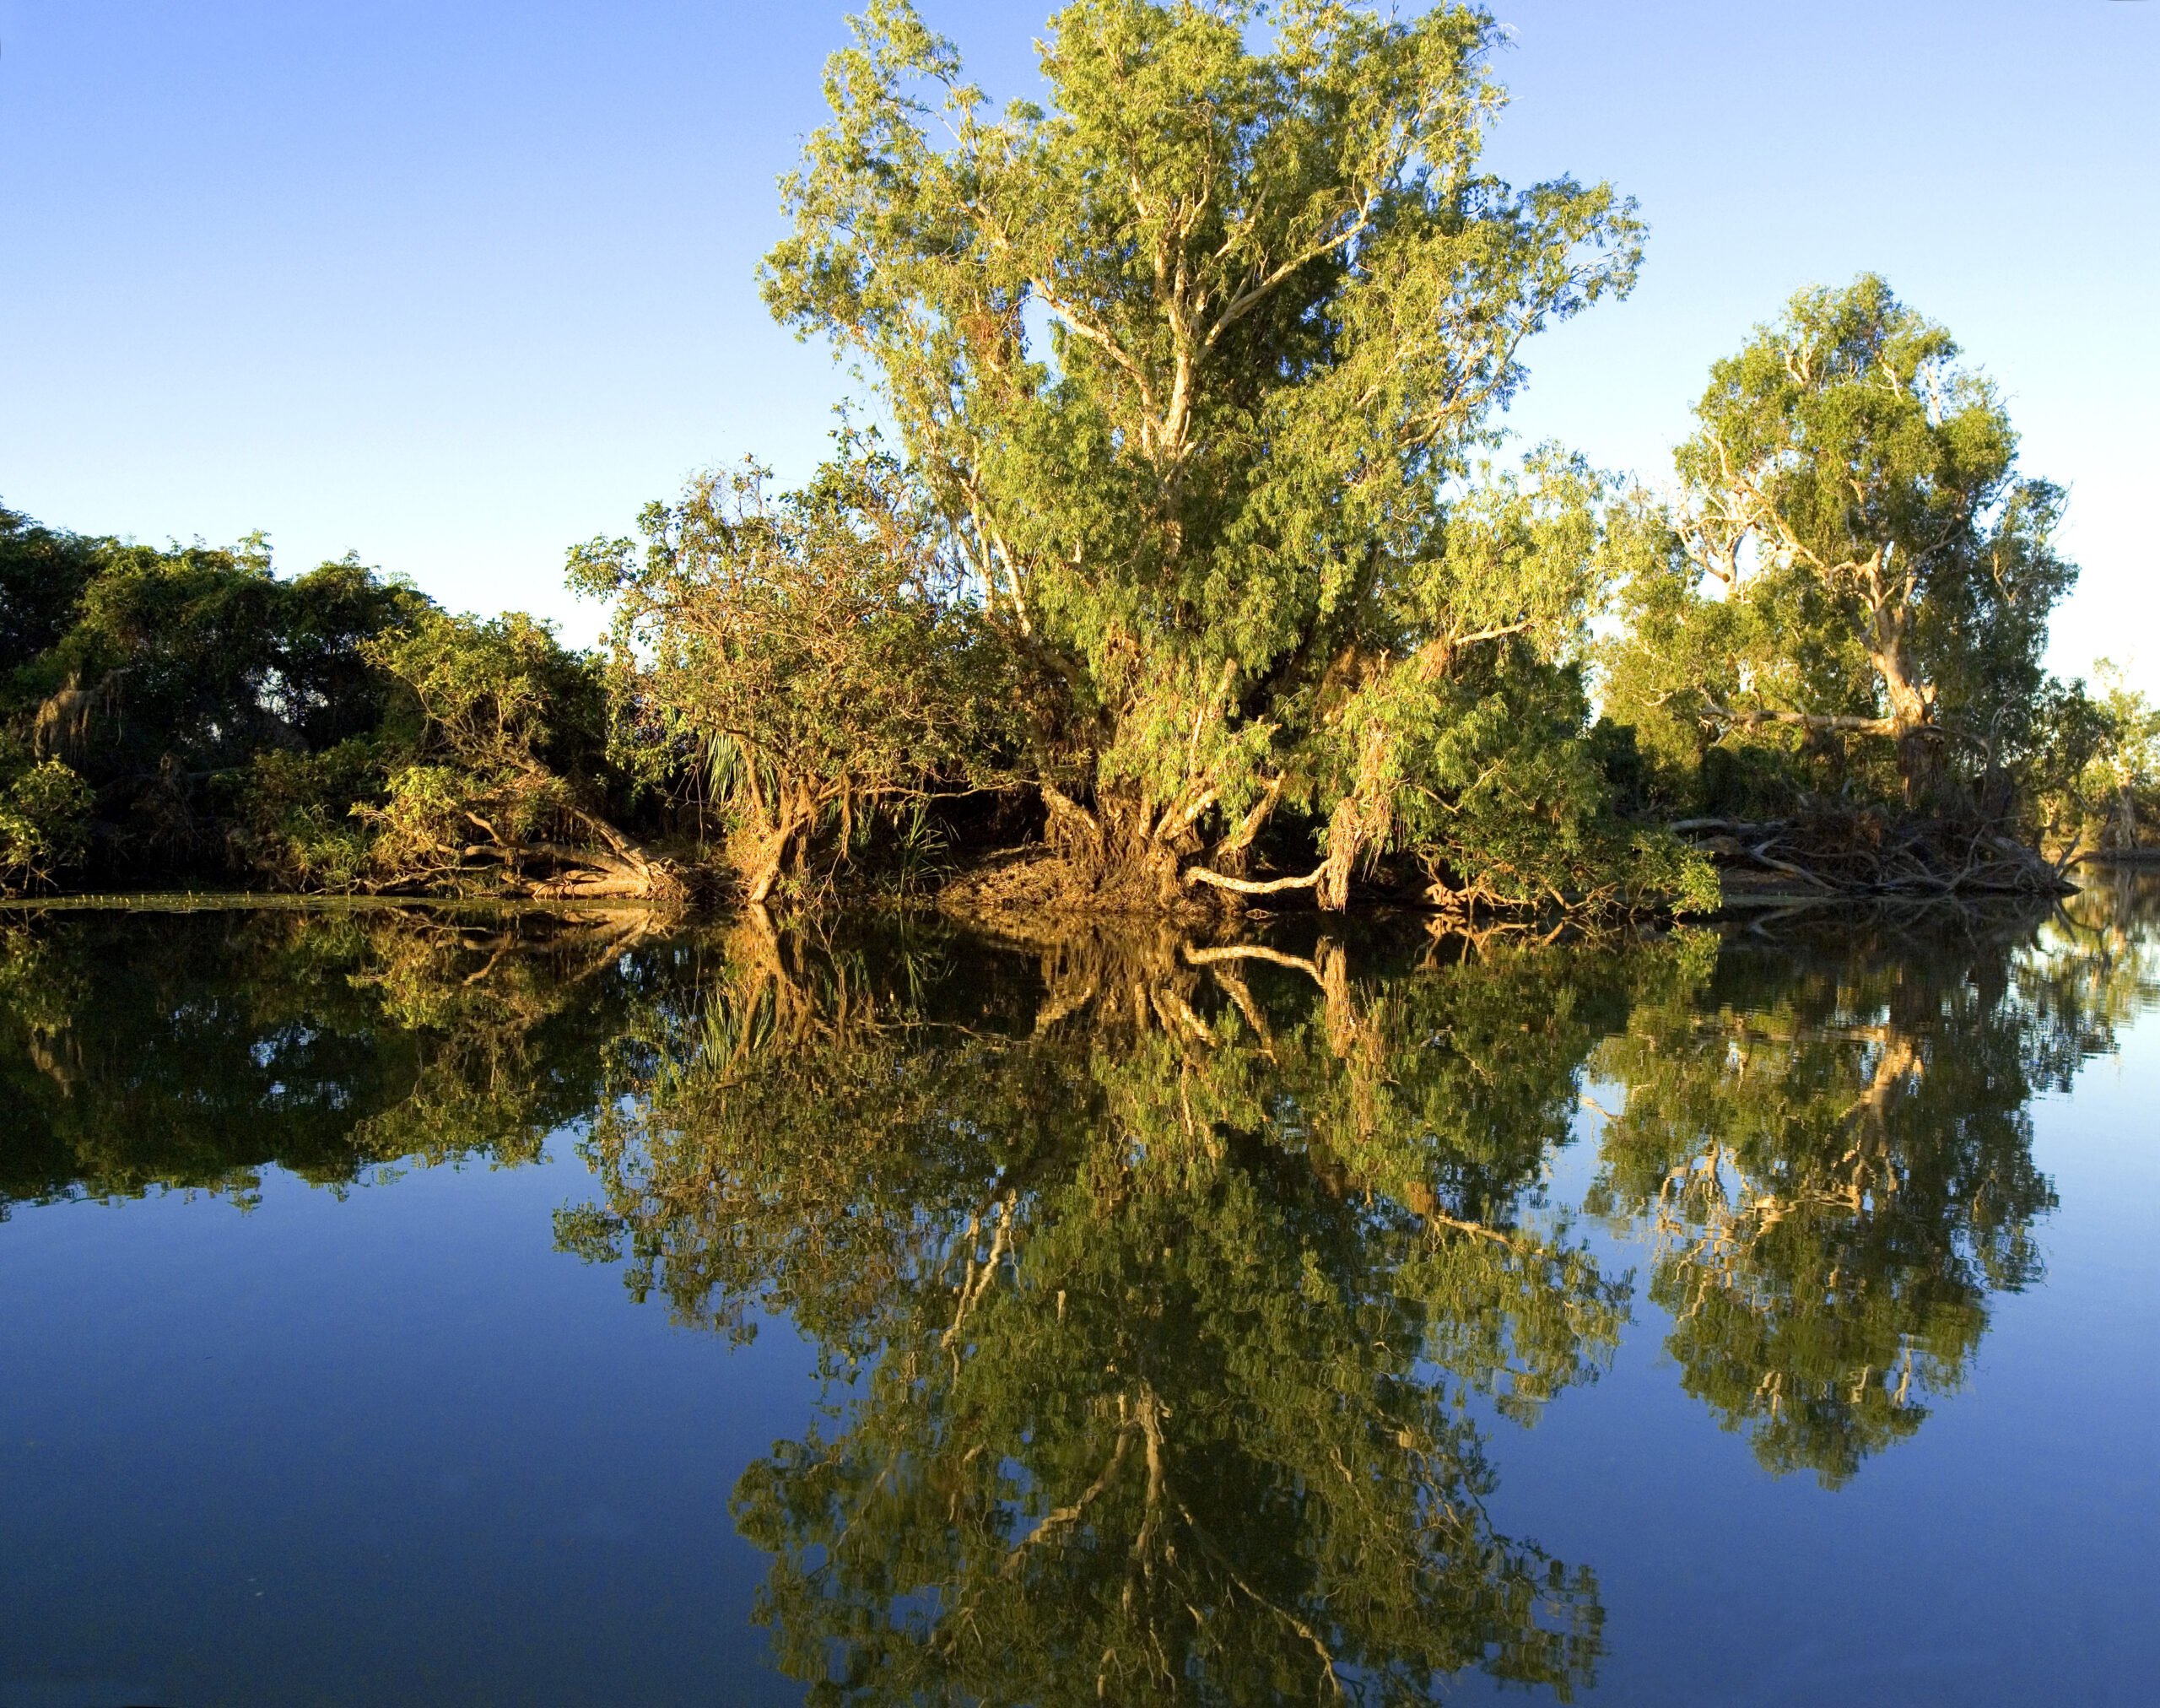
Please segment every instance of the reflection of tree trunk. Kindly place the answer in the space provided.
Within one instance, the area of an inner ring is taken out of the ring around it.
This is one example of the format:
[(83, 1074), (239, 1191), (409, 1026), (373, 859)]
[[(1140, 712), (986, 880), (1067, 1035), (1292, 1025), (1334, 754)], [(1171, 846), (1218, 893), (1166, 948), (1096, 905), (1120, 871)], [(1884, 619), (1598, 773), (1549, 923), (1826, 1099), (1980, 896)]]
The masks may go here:
[(1878, 1046), (1878, 1054), (1868, 1084), (1847, 1113), (1855, 1119), (1855, 1138), (1845, 1159), (1853, 1165), (1844, 1197), (1847, 1206), (1856, 1214), (1870, 1189), (1871, 1179), (1879, 1170), (1882, 1191), (1895, 1192), (1897, 1176), (1888, 1159), (1893, 1150), (1887, 1121), (1894, 1100), (1924, 1073), (1925, 1063), (1915, 1039), (1887, 1026), (1866, 1029)]
[(1045, 993), (1036, 1010), (1035, 1031), (1044, 1033), (1072, 1016), (1088, 1011), (1100, 1023), (1113, 1024), (1128, 1018), (1144, 1030), (1153, 1018), (1181, 1035), (1191, 1031), (1176, 1011), (1191, 1012), (1189, 995), (1198, 985), (1192, 970), (1182, 962), (1180, 938), (1166, 927), (1136, 925), (1127, 929), (1069, 929), (1054, 932), (1029, 945), (1038, 952)]
[(1248, 984), (1232, 962), (1210, 966), (1211, 976), (1232, 1001), (1252, 1033), (1261, 1054), (1272, 1061), (1274, 1055), (1273, 1033), (1255, 999)]
[(786, 946), (768, 908), (753, 902), (743, 908), (728, 942), (729, 960), (742, 971), (730, 1000), (737, 1017), (737, 1049), (749, 1049), (756, 1030), (749, 1023), (770, 992), (775, 1032), (780, 1038), (798, 1039), (814, 1028), (818, 1016), (817, 1000), (790, 966)]
[(1009, 1194), (996, 1206), (997, 1218), (989, 1251), (978, 1264), (975, 1247), (980, 1238), (980, 1217), (971, 1217), (966, 1231), (965, 1271), (957, 1289), (958, 1300), (953, 1321), (941, 1337), (940, 1347), (953, 1354), (957, 1370), (959, 1354), (955, 1347), (969, 1314), (994, 1281), (1008, 1249), (1013, 1219), (1013, 1196)]
[(1000, 1570), (1001, 1576), (1015, 1576), (1032, 1549), (1056, 1538), (1079, 1520), (1097, 1499), (1110, 1487), (1131, 1446), (1135, 1431), (1129, 1424), (1119, 1429), (1111, 1453), (1100, 1473), (1075, 1502), (1047, 1513), (1041, 1523), (1009, 1552)]
[(63, 1096), (71, 1097), (78, 1075), (73, 1066), (54, 1054), (48, 1043), (51, 1035), (40, 1028), (33, 1027), (29, 1034), (28, 1051), (33, 1066), (57, 1085)]

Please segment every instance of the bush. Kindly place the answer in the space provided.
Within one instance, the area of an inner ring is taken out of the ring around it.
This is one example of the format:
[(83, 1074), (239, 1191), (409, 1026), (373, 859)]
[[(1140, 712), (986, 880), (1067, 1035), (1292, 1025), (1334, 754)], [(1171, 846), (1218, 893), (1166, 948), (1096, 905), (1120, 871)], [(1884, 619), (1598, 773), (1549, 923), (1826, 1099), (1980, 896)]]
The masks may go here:
[(452, 891), (503, 889), (540, 894), (653, 897), (674, 892), (675, 882), (608, 823), (600, 771), (605, 759), (605, 689), (595, 660), (562, 648), (548, 626), (520, 613), (486, 620), (429, 611), (409, 629), (364, 643), (363, 655), (405, 686), (418, 714), (418, 728), (400, 761), (392, 764), (381, 802), (359, 802), (353, 810), (369, 831), (368, 880), (372, 887)]
[(363, 807), (379, 803), (386, 789), (381, 744), (371, 738), (353, 738), (317, 754), (274, 750), (257, 754), (236, 780), (228, 837), (234, 865), (244, 874), (267, 881), (279, 889), (310, 892), (350, 893), (364, 887), (370, 865), (370, 836), (356, 815)]
[(597, 539), (571, 554), (573, 583), (616, 603), (612, 644), (618, 689), (632, 708), (641, 746), (685, 759), (729, 814), (732, 857), (752, 900), (764, 900), (784, 874), (801, 867), (821, 828), (840, 823), (842, 853), (859, 818), (1009, 775), (1018, 691), (1011, 661), (940, 549), (941, 531), (894, 462), (850, 448), (802, 491), (771, 497), (759, 467), (696, 480), (675, 506), (650, 505), (640, 521), (646, 544)]
[(0, 892), (11, 895), (51, 884), (61, 872), (80, 862), (87, 847), (95, 796), (74, 770), (57, 759), (46, 759), (19, 772), (0, 796)]

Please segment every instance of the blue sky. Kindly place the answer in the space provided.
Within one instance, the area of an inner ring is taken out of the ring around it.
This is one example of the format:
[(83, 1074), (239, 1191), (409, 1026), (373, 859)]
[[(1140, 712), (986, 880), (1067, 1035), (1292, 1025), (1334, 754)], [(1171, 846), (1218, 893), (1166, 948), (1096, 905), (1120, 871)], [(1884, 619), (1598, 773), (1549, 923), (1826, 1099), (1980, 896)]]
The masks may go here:
[[(815, 462), (844, 381), (825, 357), (770, 323), (752, 272), (780, 229), (775, 182), (820, 116), (819, 64), (844, 34), (842, 4), (676, 0), (0, 0), (0, 500), (57, 524), (159, 541), (267, 531), (289, 570), (353, 549), (461, 608), (529, 608), (589, 636), (598, 618), (561, 587), (568, 543), (626, 529), (642, 500), (671, 493), (692, 468), (754, 452), (792, 478)], [(1724, 0), (1721, 4), (1498, 0), (1515, 41), (1498, 68), (1515, 95), (1492, 153), (1507, 176), (1606, 177), (1639, 198), (1653, 233), (1639, 292), (1541, 340), (1512, 422), (1527, 441), (1557, 435), (1606, 465), (1660, 476), (1709, 366), (1800, 285), (1880, 269), (2003, 384), (2031, 469), (2072, 489), (2066, 545), (2086, 576), (2056, 625), (2059, 669), (2109, 651), (2160, 690), (2160, 591), (2146, 512), (2159, 430), (2160, 0)], [(1045, 1), (919, 0), (995, 97), (1028, 90)]]

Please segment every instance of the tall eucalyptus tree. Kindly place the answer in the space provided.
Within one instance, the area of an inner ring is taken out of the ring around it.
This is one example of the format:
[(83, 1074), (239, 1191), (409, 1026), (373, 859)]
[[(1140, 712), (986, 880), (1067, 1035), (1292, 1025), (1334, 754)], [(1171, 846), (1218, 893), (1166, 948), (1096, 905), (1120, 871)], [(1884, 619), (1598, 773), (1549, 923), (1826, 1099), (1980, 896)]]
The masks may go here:
[(1692, 743), (1731, 732), (1781, 730), (1887, 742), (1908, 803), (1921, 805), (1941, 776), (1949, 743), (1990, 764), (2027, 741), (2041, 703), (2048, 617), (2077, 573), (2053, 548), (2064, 495), (2052, 484), (2021, 475), (2009, 413), (1992, 382), (1967, 366), (1949, 332), (1898, 300), (1882, 278), (1870, 273), (1844, 288), (1806, 289), (1733, 356), (1717, 364), (1696, 410), (1697, 430), (1676, 452), (1681, 491), (1666, 554), (1634, 581), (1632, 635), (1617, 656), (1611, 700), (1617, 715), (1652, 728), (1681, 721)]
[[(794, 230), (767, 257), (765, 295), (781, 321), (864, 363), (999, 624), (1056, 684), (1061, 702), (1035, 761), (1056, 834), (1109, 895), (1161, 901), (1202, 884), (1248, 890), (1304, 887), (1339, 907), (1358, 863), (1385, 850), (1418, 853), (1442, 890), (1509, 900), (1610, 893), (1616, 884), (1682, 878), (1668, 849), (1616, 831), (1584, 734), (1588, 705), (1572, 665), (1601, 570), (1600, 482), (1558, 453), (1466, 503), (1464, 485), (1521, 376), (1525, 339), (1634, 283), (1642, 236), (1631, 203), (1564, 177), (1517, 192), (1480, 169), (1482, 137), (1503, 97), (1486, 68), (1498, 26), (1461, 5), (1398, 18), (1347, 0), (1079, 0), (1056, 14), (1040, 54), (1050, 100), (995, 111), (906, 0), (872, 0), (827, 73), (832, 115), (784, 187)], [(1314, 868), (1263, 882), (1240, 874), (1277, 810), (1304, 816), (1325, 857)]]

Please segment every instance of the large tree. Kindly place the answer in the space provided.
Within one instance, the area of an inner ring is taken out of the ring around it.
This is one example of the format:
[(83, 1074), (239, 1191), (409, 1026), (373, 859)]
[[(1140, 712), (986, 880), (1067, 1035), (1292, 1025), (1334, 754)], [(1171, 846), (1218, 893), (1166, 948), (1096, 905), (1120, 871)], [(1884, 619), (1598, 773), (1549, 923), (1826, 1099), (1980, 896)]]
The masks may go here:
[[(1517, 192), (1478, 169), (1483, 131), (1502, 100), (1485, 67), (1497, 27), (1482, 11), (1450, 6), (1405, 20), (1331, 0), (1077, 0), (1053, 18), (1041, 60), (1050, 100), (994, 113), (905, 0), (873, 0), (827, 74), (833, 115), (785, 187), (795, 230), (767, 258), (766, 298), (781, 320), (865, 361), (996, 624), (1061, 688), (1061, 705), (1035, 759), (1055, 833), (1112, 895), (1159, 901), (1202, 883), (1237, 889), (1307, 887), (1340, 906), (1356, 864), (1386, 848), (1420, 851), (1436, 885), (1510, 900), (1600, 892), (1645, 850), (1601, 835), (1606, 796), (1598, 768), (1552, 754), (1580, 747), (1588, 706), (1570, 666), (1596, 578), (1596, 482), (1567, 458), (1466, 510), (1462, 484), (1520, 376), (1524, 339), (1634, 280), (1640, 226), (1612, 190), (1561, 179)], [(1272, 813), (1288, 808), (1315, 828), (1322, 862), (1265, 884), (1239, 875)], [(1548, 851), (1534, 870), (1518, 869), (1526, 826)]]
[(2063, 495), (2049, 483), (2021, 476), (2007, 409), (1992, 384), (1966, 366), (1948, 332), (1898, 300), (1882, 278), (1866, 274), (1846, 288), (1803, 290), (1736, 355), (1717, 364), (1696, 410), (1697, 431), (1676, 453), (1680, 492), (1663, 554), (1653, 551), (1633, 586), (1633, 636), (1618, 655), (1611, 702), (1617, 715), (1676, 734), (1699, 728), (1703, 738), (1781, 729), (1820, 738), (1887, 738), (1909, 803), (1921, 804), (1935, 792), (1955, 744), (1968, 770), (1986, 768), (2026, 740), (2041, 697), (2047, 619), (2076, 573), (2051, 547)]

